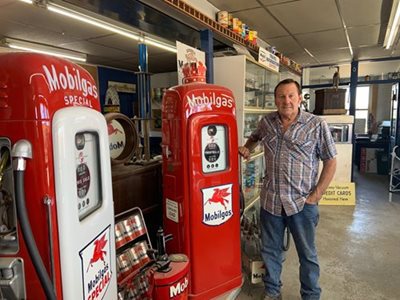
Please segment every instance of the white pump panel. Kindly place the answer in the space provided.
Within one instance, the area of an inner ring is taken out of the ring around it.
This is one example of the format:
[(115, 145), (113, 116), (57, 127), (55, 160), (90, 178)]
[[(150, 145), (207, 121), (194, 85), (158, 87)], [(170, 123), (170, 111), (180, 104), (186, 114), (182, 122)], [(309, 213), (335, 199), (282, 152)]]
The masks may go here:
[(55, 113), (52, 126), (53, 132), (54, 166), (58, 225), (63, 296), (64, 300), (76, 300), (115, 299), (117, 294), (115, 255), (114, 216), (109, 148), (107, 126), (104, 116), (95, 110), (83, 107), (70, 107), (59, 110)]

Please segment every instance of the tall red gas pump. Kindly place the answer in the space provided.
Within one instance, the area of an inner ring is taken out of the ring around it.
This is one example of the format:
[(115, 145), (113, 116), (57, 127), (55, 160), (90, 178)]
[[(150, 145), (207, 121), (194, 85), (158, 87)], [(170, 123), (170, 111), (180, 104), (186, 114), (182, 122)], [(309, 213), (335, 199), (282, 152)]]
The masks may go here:
[(0, 298), (13, 299), (67, 299), (74, 300), (115, 299), (117, 294), (115, 256), (114, 219), (108, 137), (106, 121), (100, 111), (97, 86), (88, 72), (73, 63), (57, 58), (35, 54), (12, 53), (0, 55), (0, 217)]
[(242, 283), (240, 241), (240, 217), (238, 163), (238, 139), (235, 115), (235, 103), (232, 92), (226, 88), (200, 82), (205, 80), (205, 69), (202, 65), (192, 64), (187, 66), (185, 84), (171, 88), (164, 94), (162, 106), (163, 187), (164, 223), (166, 233), (174, 235), (167, 245), (170, 253), (183, 253), (188, 255), (190, 264), (189, 298), (198, 299), (209, 299), (239, 288)]

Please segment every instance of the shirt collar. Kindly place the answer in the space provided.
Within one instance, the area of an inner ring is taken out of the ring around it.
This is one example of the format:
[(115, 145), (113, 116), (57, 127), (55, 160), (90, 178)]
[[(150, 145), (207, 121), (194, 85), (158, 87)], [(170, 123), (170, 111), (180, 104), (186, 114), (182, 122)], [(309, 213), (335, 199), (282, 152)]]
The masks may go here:
[[(297, 116), (296, 117), (296, 121), (294, 122), (303, 123), (307, 123), (307, 117), (305, 113), (299, 108), (299, 112)], [(279, 114), (278, 111), (276, 111), (273, 117), (274, 119), (274, 121), (280, 122)]]

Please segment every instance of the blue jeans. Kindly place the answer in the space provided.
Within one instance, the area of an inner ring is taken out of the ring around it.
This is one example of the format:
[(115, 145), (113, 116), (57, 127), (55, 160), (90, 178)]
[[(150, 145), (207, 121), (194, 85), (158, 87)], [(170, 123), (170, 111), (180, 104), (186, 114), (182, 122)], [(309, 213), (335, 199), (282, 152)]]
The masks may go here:
[(319, 211), (317, 205), (313, 205), (305, 204), (304, 209), (300, 212), (291, 216), (274, 216), (262, 208), (260, 210), (262, 247), (261, 252), (263, 260), (266, 266), (266, 273), (264, 280), (266, 293), (270, 296), (280, 295), (281, 281), (280, 282), (283, 258), (283, 248), (284, 232), (287, 225), (294, 240), (298, 255), (300, 264), (300, 269), (301, 295), (303, 300), (316, 300), (320, 299), (321, 290), (318, 282), (320, 273), (315, 242), (315, 233), (319, 218)]

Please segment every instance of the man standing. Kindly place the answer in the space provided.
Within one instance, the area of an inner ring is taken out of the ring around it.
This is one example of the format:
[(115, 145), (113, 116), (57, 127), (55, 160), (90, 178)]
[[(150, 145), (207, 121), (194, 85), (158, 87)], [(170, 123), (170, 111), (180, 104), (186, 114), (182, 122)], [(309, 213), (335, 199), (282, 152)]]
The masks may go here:
[[(261, 205), (260, 215), (262, 238), (262, 247), (261, 254), (266, 267), (266, 274), (264, 278), (265, 288), (265, 299), (281, 299), (281, 277), (283, 254), (283, 243), (285, 227), (288, 226), (295, 244), (300, 263), (300, 271), (301, 295), (303, 300), (315, 300), (320, 299), (321, 289), (319, 285), (319, 267), (315, 242), (315, 232), (319, 217), (318, 203), (333, 177), (336, 169), (336, 150), (334, 142), (326, 122), (320, 118), (307, 112), (301, 111), (299, 107), (302, 99), (300, 85), (292, 79), (286, 79), (277, 84), (274, 92), (277, 111), (268, 114), (261, 119), (256, 130), (252, 133), (244, 146), (239, 147), (239, 152), (245, 159), (249, 157), (252, 150), (259, 142), (263, 143), (266, 168), (260, 197)], [(319, 159), (323, 162), (322, 172), (318, 180)]]

